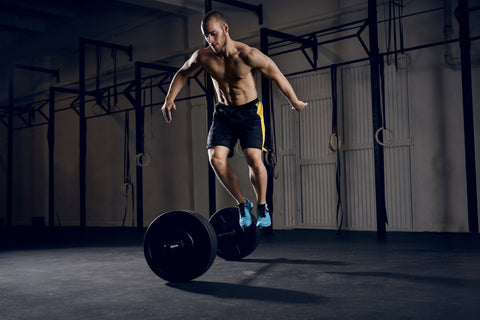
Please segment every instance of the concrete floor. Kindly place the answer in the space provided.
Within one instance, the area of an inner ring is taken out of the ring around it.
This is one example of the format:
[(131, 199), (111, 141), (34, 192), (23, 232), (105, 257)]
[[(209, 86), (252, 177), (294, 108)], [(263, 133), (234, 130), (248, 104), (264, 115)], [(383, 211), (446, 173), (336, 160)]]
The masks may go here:
[(241, 261), (233, 262), (217, 258), (211, 268), (202, 276), (189, 283), (177, 284), (167, 283), (155, 275), (147, 266), (143, 255), (142, 232), (113, 229), (88, 229), (26, 230), (2, 230), (0, 234), (0, 319), (276, 319), (474, 319), (480, 316), (480, 236), (464, 234), (389, 233), (387, 241), (377, 242), (375, 233), (345, 232), (339, 237), (332, 231), (297, 230), (289, 231), (275, 231), (273, 236), (263, 237), (255, 252)]

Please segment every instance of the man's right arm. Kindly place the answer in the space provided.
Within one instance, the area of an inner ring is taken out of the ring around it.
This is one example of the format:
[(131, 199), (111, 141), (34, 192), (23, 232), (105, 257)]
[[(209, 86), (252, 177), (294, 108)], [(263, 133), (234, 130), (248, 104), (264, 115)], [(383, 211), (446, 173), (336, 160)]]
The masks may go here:
[(174, 101), (176, 97), (185, 84), (188, 78), (196, 72), (202, 67), (198, 62), (198, 51), (196, 51), (184, 64), (176, 73), (171, 81), (169, 89), (165, 98), (164, 104), (162, 108), (162, 112), (166, 122), (169, 123), (172, 121), (172, 110), (176, 110), (176, 107)]

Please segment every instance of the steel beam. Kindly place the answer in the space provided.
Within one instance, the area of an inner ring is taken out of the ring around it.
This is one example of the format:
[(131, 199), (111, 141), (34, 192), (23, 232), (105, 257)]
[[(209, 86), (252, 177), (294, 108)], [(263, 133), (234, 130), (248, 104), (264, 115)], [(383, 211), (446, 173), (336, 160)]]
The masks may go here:
[(15, 104), (15, 91), (14, 87), (15, 83), (14, 74), (16, 69), (21, 69), (29, 71), (46, 73), (55, 75), (58, 83), (59, 79), (59, 69), (55, 70), (23, 65), (14, 65), (9, 70), (9, 83), (8, 96), (9, 100), (8, 111), (8, 120), (7, 124), (8, 129), (7, 146), (7, 199), (6, 226), (8, 227), (12, 226), (13, 220), (13, 141), (14, 129), (13, 125)]
[[(271, 95), (271, 81), (262, 74), (261, 80), (262, 100), (264, 114), (265, 130), (265, 148), (270, 152), (275, 151), (272, 141), (272, 131), (271, 110), (272, 106)], [(264, 162), (267, 170), (267, 189), (266, 198), (272, 221), (273, 223), (274, 215), (273, 191), (274, 189), (274, 167), (268, 162)], [(263, 54), (268, 55), (269, 51), (268, 38), (270, 34), (270, 30), (263, 28), (262, 27), (260, 36), (261, 40), (261, 50)], [(265, 234), (271, 234), (273, 231), (273, 227), (272, 226), (263, 229)]]
[[(144, 126), (145, 122), (145, 111), (142, 105), (142, 90), (141, 86), (142, 72), (142, 67), (141, 63), (135, 62), (135, 106), (136, 138), (136, 154), (143, 154), (145, 150), (144, 146), (145, 130)], [(136, 177), (137, 181), (136, 185), (137, 197), (137, 228), (142, 230), (143, 226), (143, 167), (136, 165)]]
[(133, 47), (131, 46), (124, 46), (116, 44), (98, 41), (84, 38), (79, 38), (79, 108), (78, 112), (79, 116), (79, 166), (80, 208), (80, 228), (86, 228), (86, 171), (87, 133), (87, 119), (85, 113), (85, 109), (86, 81), (85, 74), (86, 70), (86, 45), (92, 45), (96, 47), (103, 47), (123, 51), (127, 53), (130, 61), (132, 61)]
[[(249, 10), (255, 12), (257, 15), (259, 20), (259, 24), (262, 25), (263, 23), (263, 6), (262, 4), (258, 5), (254, 5), (240, 1), (236, 0), (214, 0), (214, 1), (232, 6), (234, 6), (243, 9)], [(212, 11), (211, 7), (209, 10), (204, 12)]]
[(471, 63), (471, 44), (469, 22), (469, 15), (468, 0), (459, 0), (457, 9), (455, 13), (459, 23), (459, 43), (461, 54), (462, 95), (463, 101), (464, 134), (466, 171), (467, 191), (468, 218), (469, 230), (472, 233), (478, 234), (479, 230), (478, 223), (477, 185), (476, 179), (475, 140), (473, 109), (472, 86)]
[(8, 126), (7, 149), (7, 197), (6, 201), (7, 205), (6, 220), (6, 226), (8, 227), (12, 226), (13, 216), (13, 135), (14, 131), (13, 128), (14, 106), (14, 68), (12, 67), (9, 71), (9, 89), (8, 93), (9, 97), (8, 116)]
[(48, 186), (49, 194), (48, 192), (49, 205), (48, 224), (52, 229), (55, 225), (54, 221), (55, 213), (55, 192), (54, 186), (55, 186), (54, 163), (54, 153), (55, 131), (55, 88), (50, 86), (49, 93), (49, 112), (48, 129), (47, 133), (49, 161), (48, 162), (48, 171), (49, 181)]
[(85, 70), (86, 66), (85, 47), (86, 41), (82, 38), (80, 38), (79, 43), (79, 107), (79, 187), (80, 199), (79, 197), (80, 205), (80, 228), (86, 228), (86, 147), (87, 149), (86, 140), (86, 129), (85, 106), (85, 92), (86, 88), (85, 79)]
[[(370, 53), (369, 57), (370, 61), (371, 83), (372, 108), (373, 126), (372, 136), (374, 136), (378, 129), (382, 127), (380, 93), (379, 64), (383, 62), (379, 53), (378, 40), (377, 11), (376, 4), (376, 0), (368, 0), (368, 23), (369, 29)], [(384, 152), (383, 147), (374, 140), (374, 154), (375, 176), (376, 213), (377, 219), (377, 239), (382, 240), (386, 239), (386, 226), (387, 220), (386, 211), (385, 188), (384, 161)]]
[[(207, 133), (212, 124), (213, 120), (214, 104), (214, 90), (213, 83), (210, 77), (206, 71), (205, 74), (205, 82), (204, 80), (206, 91), (207, 117)], [(208, 165), (208, 175), (209, 197), (209, 215), (211, 216), (215, 213), (216, 209), (216, 177), (214, 172), (210, 165)], [(205, 14), (213, 10), (212, 4), (212, 0), (205, 0), (205, 6), (204, 8)]]

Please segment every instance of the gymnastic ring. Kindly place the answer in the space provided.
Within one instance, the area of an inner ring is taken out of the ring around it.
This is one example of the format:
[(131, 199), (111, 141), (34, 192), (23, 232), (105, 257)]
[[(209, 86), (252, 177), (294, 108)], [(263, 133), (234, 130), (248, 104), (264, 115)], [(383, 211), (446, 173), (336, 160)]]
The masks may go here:
[(135, 159), (136, 165), (140, 167), (144, 167), (148, 166), (151, 162), (151, 157), (146, 153), (141, 153), (137, 154)]
[[(337, 152), (340, 149), (341, 145), (341, 140), (337, 135), (336, 133), (331, 133), (329, 137), (328, 142), (329, 149), (333, 152)], [(335, 146), (333, 142), (334, 137), (337, 137), (337, 142)]]
[(126, 182), (124, 183), (120, 186), (120, 192), (123, 197), (127, 197), (129, 193), (129, 190), (131, 183)]
[[(381, 127), (375, 132), (375, 139), (378, 144), (382, 146), (390, 146), (393, 142), (393, 131), (387, 128)], [(380, 141), (379, 137), (379, 133), (382, 131), (390, 132), (391, 138), (388, 142), (384, 142)]]
[(410, 55), (409, 55), (406, 53), (401, 53), (398, 55), (406, 57), (405, 58), (405, 64), (403, 65), (399, 65), (398, 68), (401, 69), (408, 69), (410, 67), (411, 63), (411, 59)]
[[(401, 53), (397, 55), (397, 62), (398, 60), (398, 58), (404, 56), (405, 58), (405, 64), (403, 65), (398, 65), (398, 62), (397, 64), (398, 68), (401, 69), (407, 69), (410, 67), (411, 63), (411, 58), (409, 54), (405, 53)], [(387, 58), (387, 65), (391, 65), (393, 63), (393, 59), (392, 55), (394, 54), (388, 54), (386, 60)]]

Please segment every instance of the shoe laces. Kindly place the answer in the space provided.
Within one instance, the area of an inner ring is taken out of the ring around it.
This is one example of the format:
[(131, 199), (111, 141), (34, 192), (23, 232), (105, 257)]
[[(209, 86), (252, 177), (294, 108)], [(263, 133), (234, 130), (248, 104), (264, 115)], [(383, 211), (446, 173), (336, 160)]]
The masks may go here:
[(258, 211), (258, 215), (262, 218), (266, 218), (266, 213), (268, 209), (266, 207), (263, 209), (260, 208)]
[(240, 214), (242, 218), (245, 217), (246, 213), (245, 215), (245, 209), (246, 203), (240, 203), (238, 207), (239, 207)]

